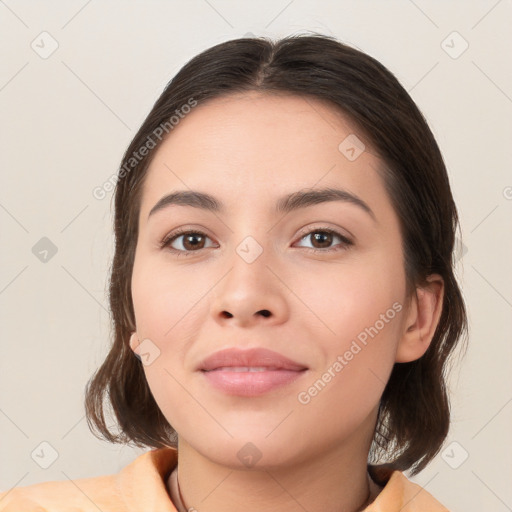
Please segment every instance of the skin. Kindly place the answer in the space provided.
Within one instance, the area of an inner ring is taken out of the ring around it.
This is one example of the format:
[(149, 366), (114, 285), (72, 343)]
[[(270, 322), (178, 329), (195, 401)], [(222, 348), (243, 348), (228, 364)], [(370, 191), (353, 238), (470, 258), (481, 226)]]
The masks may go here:
[[(422, 356), (431, 342), (442, 309), (443, 281), (437, 274), (412, 297), (407, 297), (399, 221), (377, 170), (382, 163), (363, 136), (345, 117), (322, 102), (291, 95), (279, 96), (247, 93), (212, 100), (194, 108), (174, 129), (154, 155), (143, 186), (132, 287), (136, 327), (129, 344), (136, 353), (142, 340), (150, 339), (161, 354), (143, 369), (155, 400), (178, 435), (180, 489), (185, 505), (201, 512), (234, 511), (356, 511), (366, 502), (369, 490), (366, 465), (381, 396), (395, 362), (412, 361)], [(257, 397), (234, 397), (212, 388), (195, 368), (209, 354), (228, 347), (267, 347), (309, 367), (295, 382)], [(365, 328), (371, 326), (397, 302), (403, 307), (307, 405), (299, 402), (297, 396), (319, 379)], [(277, 216), (272, 212), (277, 198), (300, 189), (343, 188), (368, 203), (376, 219), (354, 204), (334, 200)], [(149, 212), (160, 198), (172, 191), (190, 189), (208, 192), (224, 203), (225, 213), (215, 213), (175, 204), (148, 217)], [(205, 233), (197, 248), (185, 235), (174, 240), (171, 247), (191, 254), (182, 258), (158, 243), (180, 227)], [(353, 132), (366, 144), (366, 150), (352, 162), (337, 147)], [(248, 235), (254, 238), (264, 252), (250, 264), (237, 254), (236, 248)], [(236, 453), (250, 441), (261, 457), (253, 467), (246, 466)], [(320, 243), (311, 235), (328, 227), (349, 238), (354, 244), (344, 247), (337, 235)], [(371, 501), (381, 489), (372, 485)], [(268, 317), (257, 313), (266, 308)]]

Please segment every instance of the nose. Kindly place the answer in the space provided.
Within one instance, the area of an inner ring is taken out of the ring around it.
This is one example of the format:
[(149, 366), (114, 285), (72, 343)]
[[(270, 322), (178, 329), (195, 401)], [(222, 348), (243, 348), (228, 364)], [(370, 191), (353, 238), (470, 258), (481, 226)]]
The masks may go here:
[(272, 263), (264, 250), (254, 261), (250, 262), (235, 251), (228, 264), (230, 268), (224, 277), (214, 289), (214, 299), (211, 304), (212, 312), (216, 322), (225, 326), (228, 323), (242, 327), (248, 327), (254, 325), (277, 325), (287, 321), (289, 313), (286, 297), (290, 293), (279, 274), (279, 267), (273, 259)]

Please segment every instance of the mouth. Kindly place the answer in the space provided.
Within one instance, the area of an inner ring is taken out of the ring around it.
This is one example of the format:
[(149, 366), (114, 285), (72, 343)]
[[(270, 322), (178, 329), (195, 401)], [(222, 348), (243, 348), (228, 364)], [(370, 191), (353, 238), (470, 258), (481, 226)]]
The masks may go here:
[(262, 395), (278, 388), (289, 385), (307, 373), (308, 367), (290, 359), (276, 352), (261, 348), (242, 350), (233, 348), (219, 351), (213, 354), (202, 362), (197, 369), (203, 376), (207, 383), (215, 389), (229, 395), (243, 396), (247, 397)]
[(277, 352), (268, 349), (260, 348), (255, 348), (242, 350), (237, 348), (228, 348), (216, 352), (205, 359), (198, 365), (197, 370), (208, 371), (229, 368), (234, 368), (242, 372), (244, 368), (255, 369), (255, 371), (284, 370), (298, 371), (307, 369), (307, 366), (291, 359)]
[(210, 370), (202, 370), (205, 371), (215, 371), (238, 372), (255, 372), (272, 371), (276, 371), (281, 370), (284, 368), (274, 367), (264, 367), (266, 366), (258, 367), (238, 367), (224, 366), (226, 367), (221, 367)]

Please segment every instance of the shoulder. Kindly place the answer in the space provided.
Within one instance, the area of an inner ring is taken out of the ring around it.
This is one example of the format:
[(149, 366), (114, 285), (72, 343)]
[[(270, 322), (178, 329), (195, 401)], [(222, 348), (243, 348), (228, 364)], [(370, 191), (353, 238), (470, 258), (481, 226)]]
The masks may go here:
[(438, 501), (429, 493), (419, 485), (411, 481), (400, 471), (394, 471), (391, 475), (388, 481), (373, 503), (368, 506), (365, 512), (451, 512), (447, 508)]
[(104, 512), (114, 511), (119, 512), (125, 509), (119, 508), (121, 498), (118, 493), (116, 487), (115, 475), (111, 475), (83, 479), (60, 481), (49, 481), (21, 487), (16, 487), (10, 490), (0, 493), (0, 512), (87, 512), (92, 511), (97, 512), (99, 508)]
[(151, 450), (142, 454), (116, 474), (72, 480), (56, 481), (49, 481), (22, 487), (17, 487), (0, 493), (0, 512), (99, 512), (126, 512), (130, 510), (144, 510), (149, 502), (159, 506), (161, 510), (176, 510), (171, 506), (166, 487), (165, 478), (177, 463), (177, 450), (171, 447)]

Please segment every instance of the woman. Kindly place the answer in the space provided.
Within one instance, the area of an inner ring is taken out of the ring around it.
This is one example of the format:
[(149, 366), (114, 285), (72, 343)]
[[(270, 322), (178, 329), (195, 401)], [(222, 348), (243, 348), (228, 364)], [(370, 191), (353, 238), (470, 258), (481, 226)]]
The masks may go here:
[[(395, 77), (375, 59), (326, 35), (291, 36), (275, 42), (261, 38), (242, 38), (213, 46), (187, 63), (165, 89), (127, 149), (118, 173), (115, 196), (115, 252), (109, 287), (115, 337), (109, 355), (87, 386), (86, 407), (90, 428), (108, 441), (152, 448), (117, 474), (65, 482), (45, 482), (0, 494), (0, 510), (58, 510), (63, 503), (79, 510), (209, 511), (258, 510), (326, 512), (447, 510), (430, 493), (408, 480), (402, 471), (420, 472), (440, 450), (449, 428), (449, 406), (444, 381), (447, 359), (467, 329), (465, 307), (453, 271), (453, 250), (458, 218), (442, 156), (424, 117)], [(120, 428), (116, 434), (107, 426), (104, 400), (107, 396)]]

